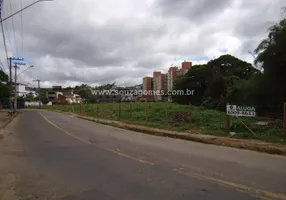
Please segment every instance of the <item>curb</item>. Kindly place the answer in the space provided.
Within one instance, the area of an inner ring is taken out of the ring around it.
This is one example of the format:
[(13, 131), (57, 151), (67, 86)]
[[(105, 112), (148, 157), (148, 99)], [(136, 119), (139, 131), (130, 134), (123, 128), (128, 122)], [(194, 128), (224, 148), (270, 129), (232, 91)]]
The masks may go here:
[[(158, 136), (162, 137), (166, 137), (185, 140), (202, 143), (212, 145), (228, 147), (253, 151), (270, 154), (281, 155), (285, 156), (286, 154), (286, 148), (284, 149), (276, 147), (264, 147), (259, 146), (259, 144), (251, 146), (244, 145), (234, 144), (228, 141), (221, 142), (219, 139), (223, 139), (225, 137), (221, 137), (211, 136), (205, 137), (202, 135), (197, 136), (193, 134), (194, 135), (179, 132), (177, 133), (172, 133), (166, 130), (161, 129), (159, 130), (149, 129), (149, 127), (143, 127), (141, 128), (135, 125), (123, 123), (125, 124), (119, 124), (123, 122), (103, 120), (97, 118), (85, 116), (83, 116), (73, 113), (54, 110), (54, 112), (62, 113), (63, 114), (72, 115), (78, 118), (82, 119), (87, 120), (101, 124), (108, 125), (114, 127), (120, 128), (122, 129), (134, 131), (146, 134)], [(268, 144), (271, 145), (271, 143)]]

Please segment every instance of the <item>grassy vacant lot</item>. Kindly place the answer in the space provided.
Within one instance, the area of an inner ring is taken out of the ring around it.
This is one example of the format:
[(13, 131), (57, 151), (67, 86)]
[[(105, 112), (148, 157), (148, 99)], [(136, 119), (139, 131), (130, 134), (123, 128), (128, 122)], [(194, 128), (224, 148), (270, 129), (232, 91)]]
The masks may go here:
[[(156, 128), (179, 131), (192, 131), (192, 133), (205, 134), (221, 136), (230, 136), (226, 131), (226, 118), (225, 113), (214, 110), (209, 110), (204, 108), (192, 106), (180, 105), (172, 103), (155, 103), (151, 102), (147, 103), (141, 103), (111, 103), (72, 105), (56, 105), (43, 107), (46, 109), (51, 110), (57, 110), (78, 113), (84, 115), (113, 120), (118, 120), (132, 124), (143, 125)], [(276, 120), (267, 118), (253, 117), (241, 117), (237, 118), (232, 116), (231, 121), (230, 131), (237, 133), (232, 137), (240, 138), (257, 139), (266, 141), (286, 143), (286, 141), (283, 137), (283, 125), (282, 120)], [(191, 111), (191, 126), (190, 123), (190, 109)], [(267, 122), (266, 124), (260, 122)]]

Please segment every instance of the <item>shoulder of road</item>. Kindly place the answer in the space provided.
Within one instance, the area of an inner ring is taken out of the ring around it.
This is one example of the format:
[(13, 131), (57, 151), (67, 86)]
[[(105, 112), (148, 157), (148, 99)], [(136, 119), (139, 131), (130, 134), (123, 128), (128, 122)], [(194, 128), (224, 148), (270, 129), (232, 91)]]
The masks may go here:
[(4, 134), (2, 133), (2, 129), (6, 127), (13, 119), (14, 117), (13, 115), (9, 115), (9, 110), (0, 110), (0, 141), (4, 138)]

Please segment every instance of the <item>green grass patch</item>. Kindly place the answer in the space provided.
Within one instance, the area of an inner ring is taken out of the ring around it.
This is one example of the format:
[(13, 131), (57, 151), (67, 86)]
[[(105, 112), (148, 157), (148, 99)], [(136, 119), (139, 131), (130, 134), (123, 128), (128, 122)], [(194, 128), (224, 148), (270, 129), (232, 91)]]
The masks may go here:
[[(133, 103), (110, 103), (71, 105), (59, 105), (45, 106), (42, 108), (49, 110), (58, 110), (66, 112), (71, 112), (88, 116), (112, 120), (120, 120), (120, 121), (136, 125), (141, 125), (149, 127), (183, 132), (193, 130), (192, 133), (220, 136), (231, 136), (226, 131), (226, 116), (224, 112), (220, 112), (216, 110), (212, 110), (201, 107), (191, 106), (192, 120), (190, 128), (190, 106), (164, 102), (151, 102), (147, 103), (143, 102), (135, 102)], [(231, 116), (231, 122), (230, 131), (236, 133), (233, 138), (256, 139), (271, 142), (286, 143), (286, 141), (282, 134), (283, 132), (283, 125), (282, 120), (276, 120), (268, 118), (254, 117), (240, 117), (238, 118)], [(257, 135), (255, 137), (245, 126), (245, 125)], [(267, 122), (267, 125), (259, 125), (258, 122)], [(244, 125), (239, 121), (243, 121)]]

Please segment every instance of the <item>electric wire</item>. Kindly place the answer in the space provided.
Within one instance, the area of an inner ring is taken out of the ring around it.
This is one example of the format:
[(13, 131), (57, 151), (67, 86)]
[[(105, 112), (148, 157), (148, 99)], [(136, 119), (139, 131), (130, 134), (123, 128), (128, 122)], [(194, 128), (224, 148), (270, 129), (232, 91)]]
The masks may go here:
[[(15, 30), (14, 17), (11, 17), (12, 21), (11, 19), (12, 25), (14, 36), (14, 41), (15, 47), (16, 55), (18, 55), (18, 50), (17, 45), (16, 34)], [(13, 14), (12, 7), (12, 5), (11, 0), (9, 0), (10, 5), (10, 9), (11, 15)]]

